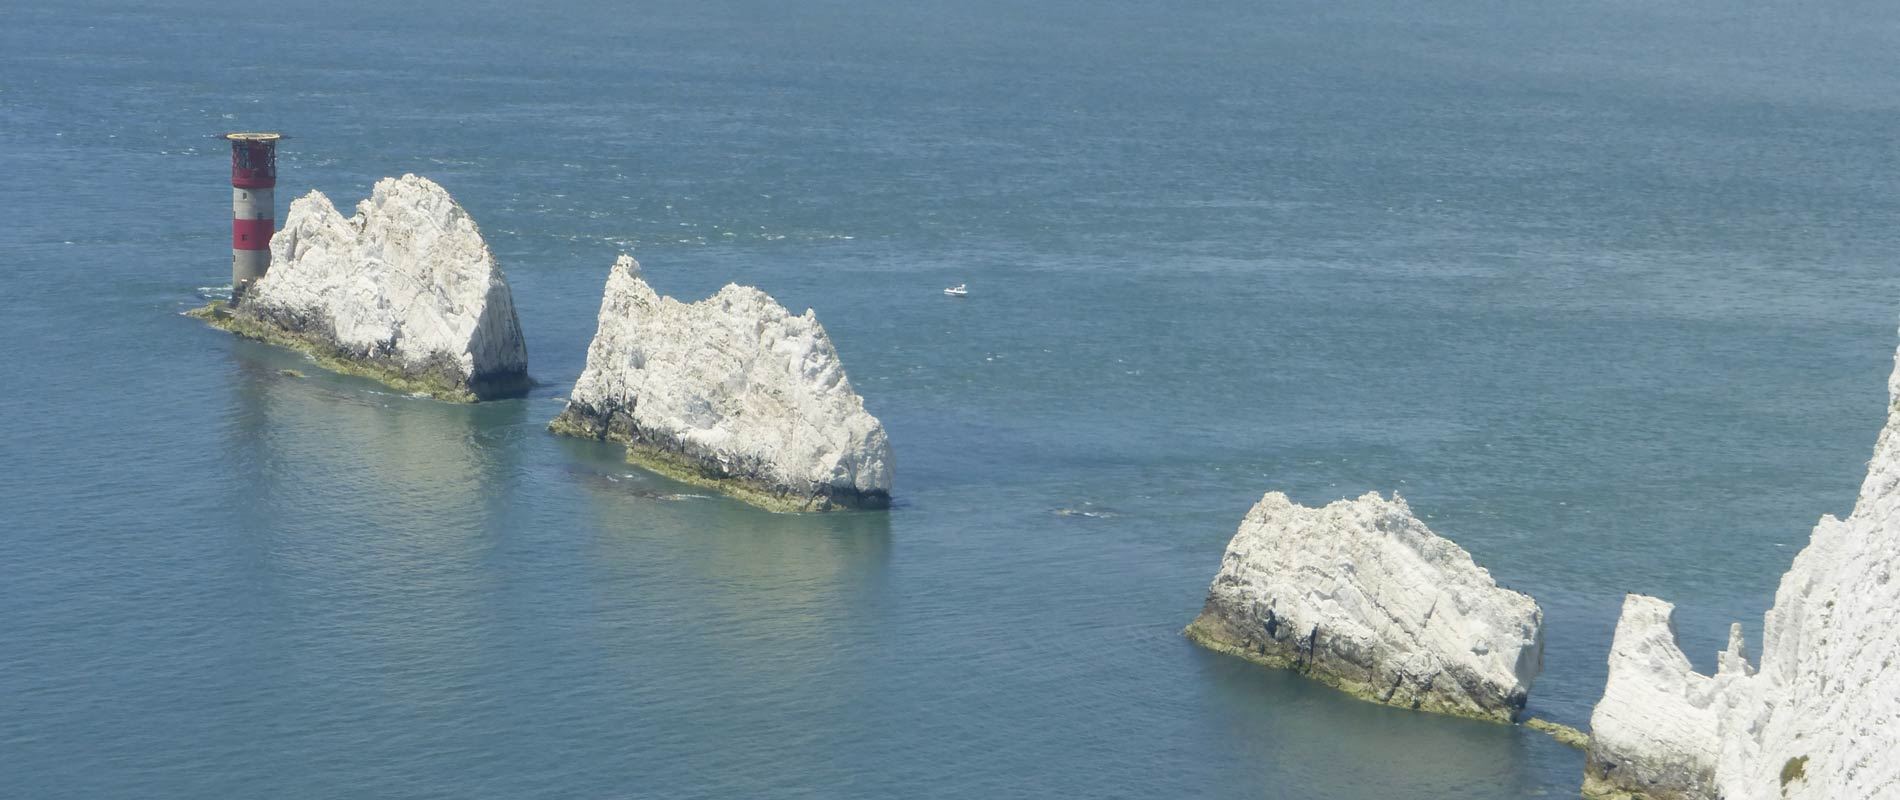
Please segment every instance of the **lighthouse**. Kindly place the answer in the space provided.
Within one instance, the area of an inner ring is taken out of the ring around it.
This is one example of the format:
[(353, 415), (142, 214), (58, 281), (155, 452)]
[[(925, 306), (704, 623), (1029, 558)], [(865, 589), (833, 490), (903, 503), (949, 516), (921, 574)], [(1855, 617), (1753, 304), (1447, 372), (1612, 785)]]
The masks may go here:
[(275, 132), (234, 132), (223, 135), (232, 145), (231, 184), (233, 188), (232, 267), (232, 303), (240, 303), (249, 287), (265, 275), (270, 263), (269, 243), (274, 232), (274, 192), (276, 173), (276, 146), (285, 136)]

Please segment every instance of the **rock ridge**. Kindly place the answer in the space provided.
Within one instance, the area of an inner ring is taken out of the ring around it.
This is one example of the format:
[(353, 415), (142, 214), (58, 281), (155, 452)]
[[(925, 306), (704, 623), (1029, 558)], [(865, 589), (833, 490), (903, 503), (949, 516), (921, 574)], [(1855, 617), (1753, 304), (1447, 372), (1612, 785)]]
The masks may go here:
[(1272, 667), (1293, 669), (1360, 698), (1395, 706), (1508, 723), (1523, 709), (1542, 660), (1542, 615), (1533, 598), (1501, 587), (1459, 546), (1431, 532), (1396, 494), (1389, 501), (1375, 493), (1314, 509), (1295, 504), (1284, 494), (1270, 491), (1250, 510), (1228, 546), (1201, 613), (1183, 633), (1198, 644)]
[(524, 394), (529, 386), (526, 348), (508, 284), (471, 217), (441, 186), (413, 174), (379, 180), (351, 218), (344, 218), (326, 196), (315, 190), (291, 203), (283, 229), (272, 236), (270, 269), (234, 307), (215, 303), (193, 314), (239, 335), (305, 351), (332, 370), (373, 378), (399, 389), (452, 401), (466, 402)]
[(555, 433), (624, 443), (632, 462), (677, 479), (722, 490), (742, 500), (777, 512), (889, 507), (891, 476), (890, 446), (882, 424), (868, 412), (850, 384), (834, 345), (812, 311), (796, 316), (757, 288), (729, 284), (709, 299), (687, 304), (658, 294), (642, 279), (638, 262), (621, 255), (610, 270), (585, 369), (572, 390), (567, 407), (549, 426)]

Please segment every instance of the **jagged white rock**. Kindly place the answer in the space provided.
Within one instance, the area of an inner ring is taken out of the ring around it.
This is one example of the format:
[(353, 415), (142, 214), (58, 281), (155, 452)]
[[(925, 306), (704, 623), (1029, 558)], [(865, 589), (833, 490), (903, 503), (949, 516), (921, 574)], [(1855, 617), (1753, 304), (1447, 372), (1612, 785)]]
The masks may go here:
[(1724, 655), (1721, 674), (1714, 678), (1697, 674), (1677, 644), (1672, 605), (1655, 597), (1627, 595), (1612, 644), (1605, 693), (1593, 711), (1586, 763), (1585, 796), (1609, 798), (1633, 792), (1656, 800), (1713, 797), (1720, 687), (1746, 669), (1739, 625), (1731, 628), (1730, 652)]
[(1250, 510), (1229, 544), (1200, 616), (1184, 632), (1197, 643), (1271, 666), (1296, 669), (1356, 696), (1392, 705), (1483, 719), (1510, 721), (1524, 707), (1530, 687), (1542, 664), (1542, 612), (1531, 597), (1503, 588), (1458, 545), (1431, 532), (1396, 494), (1389, 501), (1374, 493), (1314, 509), (1295, 504), (1283, 493), (1269, 492)]
[(611, 268), (586, 366), (571, 392), (566, 409), (549, 426), (558, 433), (624, 442), (634, 462), (674, 477), (719, 488), (739, 498), (773, 510), (827, 510), (840, 507), (882, 508), (889, 504), (892, 459), (885, 431), (851, 386), (833, 343), (810, 309), (796, 317), (758, 288), (729, 285), (707, 300), (687, 304), (658, 294), (641, 277), (639, 263), (623, 254)]
[(227, 326), (241, 333), (311, 350), (333, 365), (446, 399), (471, 400), (522, 393), (528, 387), (526, 348), (508, 285), (472, 218), (439, 184), (414, 175), (379, 180), (352, 218), (345, 219), (326, 196), (315, 190), (291, 203), (283, 229), (273, 236), (271, 267), (234, 308)]
[[(1612, 681), (1592, 718), (1610, 723), (1621, 746), (1610, 751), (1625, 763), (1668, 758), (1670, 748), (1706, 757), (1713, 777), (1709, 784), (1674, 794), (1649, 792), (1643, 785), (1620, 781), (1593, 750), (1586, 775), (1586, 789), (1601, 797), (1720, 798), (1727, 800), (1799, 800), (1900, 797), (1900, 645), (1900, 479), (1900, 368), (1889, 377), (1889, 412), (1854, 509), (1846, 520), (1824, 516), (1780, 583), (1772, 609), (1765, 616), (1760, 669), (1751, 672), (1743, 655), (1738, 625), (1712, 679), (1691, 673), (1669, 631), (1656, 628), (1652, 600), (1627, 600), (1616, 641), (1639, 637), (1654, 640), (1653, 649), (1676, 655), (1643, 662), (1612, 650)], [(1682, 720), (1672, 712), (1682, 704), (1655, 699), (1674, 696), (1711, 711)], [(1631, 700), (1648, 697), (1655, 707)]]

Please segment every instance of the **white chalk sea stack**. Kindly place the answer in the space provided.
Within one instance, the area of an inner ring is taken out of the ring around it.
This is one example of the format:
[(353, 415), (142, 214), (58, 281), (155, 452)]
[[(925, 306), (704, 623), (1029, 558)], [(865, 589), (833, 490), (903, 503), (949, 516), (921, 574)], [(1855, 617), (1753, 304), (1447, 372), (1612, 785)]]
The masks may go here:
[(1508, 723), (1523, 709), (1531, 684), (1542, 667), (1542, 613), (1532, 597), (1503, 588), (1459, 546), (1429, 530), (1396, 494), (1390, 501), (1374, 493), (1314, 509), (1294, 504), (1286, 495), (1272, 491), (1250, 510), (1228, 546), (1201, 614), (1184, 633), (1201, 645), (1273, 667), (1293, 669), (1361, 698), (1395, 706)]
[(1612, 643), (1605, 693), (1593, 711), (1586, 765), (1585, 796), (1605, 798), (1636, 797), (1663, 798), (1712, 798), (1717, 742), (1718, 686), (1747, 668), (1742, 660), (1739, 625), (1731, 630), (1730, 652), (1724, 655), (1720, 677), (1698, 675), (1676, 643), (1672, 604), (1652, 597), (1628, 595)]
[(624, 255), (611, 267), (585, 368), (570, 394), (568, 406), (549, 426), (556, 433), (625, 443), (630, 461), (675, 478), (720, 489), (740, 499), (778, 512), (888, 507), (891, 484), (891, 453), (885, 431), (851, 386), (833, 343), (811, 310), (796, 316), (759, 289), (729, 284), (709, 299), (687, 304), (659, 294), (642, 279), (638, 263)]
[(400, 389), (463, 402), (523, 394), (529, 386), (526, 348), (509, 287), (473, 219), (440, 185), (416, 175), (381, 179), (348, 219), (321, 192), (313, 191), (291, 203), (283, 228), (271, 239), (271, 268), (234, 307), (200, 315), (238, 334), (308, 351), (330, 368), (374, 378)]
[[(1900, 798), (1900, 415), (1900, 369), (1889, 377), (1889, 412), (1852, 513), (1845, 520), (1824, 516), (1784, 577), (1764, 621), (1760, 664), (1752, 671), (1744, 658), (1738, 627), (1712, 678), (1693, 674), (1666, 627), (1657, 625), (1655, 608), (1669, 606), (1651, 598), (1630, 598), (1625, 604), (1610, 661), (1611, 679), (1593, 715), (1594, 741), (1586, 766), (1585, 795), (1600, 798), (1718, 798), (1729, 800)], [(1655, 765), (1692, 756), (1693, 772), (1708, 772), (1709, 781), (1685, 786), (1645, 781)], [(1649, 641), (1641, 647), (1623, 648), (1624, 641)], [(1678, 715), (1686, 707), (1699, 713)]]

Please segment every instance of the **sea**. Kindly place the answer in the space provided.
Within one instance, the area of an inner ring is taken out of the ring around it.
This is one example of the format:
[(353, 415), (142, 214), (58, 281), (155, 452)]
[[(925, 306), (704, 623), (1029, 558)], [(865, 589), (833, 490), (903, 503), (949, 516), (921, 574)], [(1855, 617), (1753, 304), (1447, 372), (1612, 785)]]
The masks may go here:
[[(1545, 612), (1547, 645), (1529, 713), (1587, 725), (1625, 592), (1672, 600), (1682, 647), (1705, 670), (1738, 620), (1754, 646), (1778, 580), (1821, 515), (1849, 512), (1887, 406), (1900, 306), (1899, 4), (1853, 0), (1717, 2), (930, 0), (210, 3), (198, 0), (3, 0), (0, 10), (0, 639), (0, 795), (10, 798), (1574, 798), (1583, 756), (1532, 730), (1393, 710), (1194, 646), (1181, 638), (1244, 512), (1268, 490), (1311, 504), (1390, 492)], [(640, 471), (616, 447), (547, 433), (583, 363), (609, 264), (625, 252), (660, 291), (689, 301), (742, 282), (819, 317), (894, 448), (894, 506), (889, 512), (775, 515)], [(277, 207), (319, 189), (347, 210), (381, 177), (415, 172), (440, 182), (473, 214), (511, 283), (538, 385), (527, 398), (461, 406), (406, 396), (179, 315), (229, 287), (227, 130), (282, 130)]]

